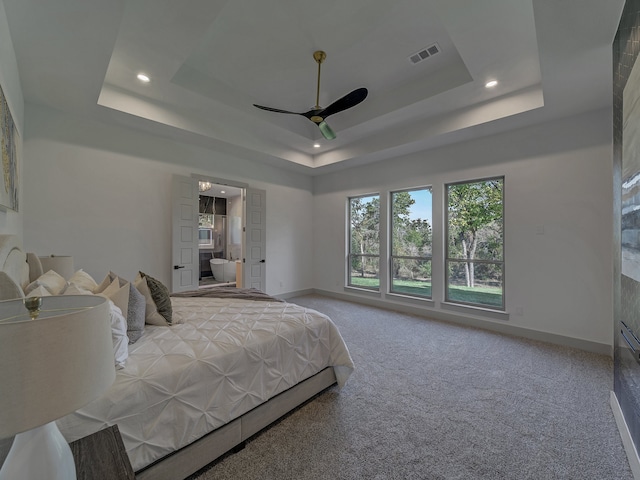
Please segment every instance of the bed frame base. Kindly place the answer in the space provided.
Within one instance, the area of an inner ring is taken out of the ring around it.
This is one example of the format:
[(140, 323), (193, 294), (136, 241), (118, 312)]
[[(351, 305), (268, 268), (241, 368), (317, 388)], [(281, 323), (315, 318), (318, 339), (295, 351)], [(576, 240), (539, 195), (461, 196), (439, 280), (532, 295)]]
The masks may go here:
[(167, 456), (136, 473), (136, 480), (170, 480), (183, 479), (196, 472), (229, 451), (244, 448), (245, 441), (284, 415), (322, 391), (336, 383), (335, 373), (331, 366), (316, 374), (241, 416), (189, 445)]
[(246, 441), (242, 441), (242, 442), (231, 449), (231, 452), (235, 454), (243, 450), (246, 446)]

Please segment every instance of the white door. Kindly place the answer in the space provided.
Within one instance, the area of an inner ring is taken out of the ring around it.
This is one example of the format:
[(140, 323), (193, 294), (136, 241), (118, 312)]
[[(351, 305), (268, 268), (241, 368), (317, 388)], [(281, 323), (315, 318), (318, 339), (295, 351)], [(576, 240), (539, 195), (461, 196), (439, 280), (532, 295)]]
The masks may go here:
[(255, 288), (265, 292), (266, 290), (266, 192), (262, 190), (247, 188), (245, 195), (245, 241), (243, 279), (243, 286), (246, 288)]
[(198, 196), (197, 179), (182, 176), (174, 175), (172, 183), (172, 292), (176, 292), (197, 289), (199, 285), (198, 217)]

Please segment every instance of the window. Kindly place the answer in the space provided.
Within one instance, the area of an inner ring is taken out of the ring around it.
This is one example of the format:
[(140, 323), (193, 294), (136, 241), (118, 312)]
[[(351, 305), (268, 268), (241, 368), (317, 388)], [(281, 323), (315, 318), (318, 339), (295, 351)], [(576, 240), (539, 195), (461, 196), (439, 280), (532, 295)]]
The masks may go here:
[(430, 188), (422, 188), (395, 192), (391, 192), (391, 222), (390, 291), (394, 293), (431, 298), (432, 294), (431, 282), (432, 252), (432, 193)]
[(504, 216), (503, 193), (504, 177), (446, 185), (447, 220), (446, 225), (446, 272), (447, 276), (445, 301), (447, 301), (504, 310), (504, 289), (503, 220)]
[(379, 250), (380, 200), (378, 195), (349, 198), (349, 241), (348, 264), (348, 285), (361, 288), (376, 290), (380, 289), (379, 266), (380, 261)]

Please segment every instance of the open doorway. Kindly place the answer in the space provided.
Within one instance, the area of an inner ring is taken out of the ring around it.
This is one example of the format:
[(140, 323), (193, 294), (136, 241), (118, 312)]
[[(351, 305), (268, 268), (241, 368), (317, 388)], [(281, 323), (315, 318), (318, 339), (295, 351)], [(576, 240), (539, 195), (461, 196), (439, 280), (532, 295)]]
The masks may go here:
[(210, 182), (206, 180), (199, 179), (198, 236), (199, 264), (199, 288), (205, 288), (215, 286), (233, 286), (242, 287), (243, 232), (243, 219), (244, 211), (243, 204), (244, 188)]

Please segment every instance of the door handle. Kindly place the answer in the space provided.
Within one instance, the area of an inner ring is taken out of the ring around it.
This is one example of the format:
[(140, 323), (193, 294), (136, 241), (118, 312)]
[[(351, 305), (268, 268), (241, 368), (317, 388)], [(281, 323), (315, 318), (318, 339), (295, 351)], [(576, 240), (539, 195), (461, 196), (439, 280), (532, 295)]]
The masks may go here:
[(176, 270), (181, 269), (186, 267), (183, 265), (174, 265), (174, 270)]
[(266, 263), (266, 261), (267, 260), (264, 259), (260, 260), (260, 263)]

